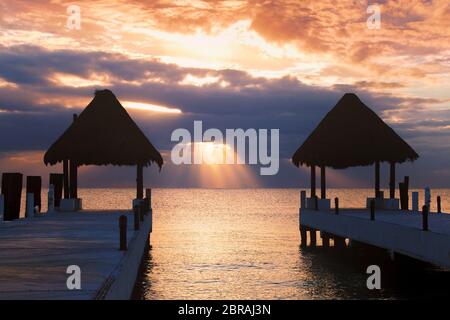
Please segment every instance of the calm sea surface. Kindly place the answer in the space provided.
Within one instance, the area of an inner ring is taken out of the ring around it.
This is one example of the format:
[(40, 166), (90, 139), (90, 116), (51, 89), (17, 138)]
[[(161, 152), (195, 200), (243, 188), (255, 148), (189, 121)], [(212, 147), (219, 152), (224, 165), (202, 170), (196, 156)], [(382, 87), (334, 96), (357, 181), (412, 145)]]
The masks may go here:
[[(146, 255), (141, 277), (137, 285), (135, 298), (140, 299), (315, 299), (380, 298), (394, 299), (442, 296), (450, 296), (450, 273), (403, 257), (392, 263), (384, 250), (350, 249), (299, 248), (298, 224), (299, 189), (248, 189), (238, 190), (206, 189), (153, 189), (153, 217), (154, 221), (150, 252)], [(82, 189), (78, 192), (83, 199), (85, 208), (129, 208), (135, 191), (131, 189)], [(330, 189), (327, 197), (339, 196), (341, 207), (362, 207), (367, 196), (374, 192), (370, 189)], [(382, 290), (369, 291), (366, 286), (366, 267), (372, 264), (380, 265), (382, 273)], [(450, 189), (434, 189), (432, 193), (434, 211), (436, 195), (442, 195), (444, 211), (450, 211)], [(423, 203), (423, 191), (419, 199)]]

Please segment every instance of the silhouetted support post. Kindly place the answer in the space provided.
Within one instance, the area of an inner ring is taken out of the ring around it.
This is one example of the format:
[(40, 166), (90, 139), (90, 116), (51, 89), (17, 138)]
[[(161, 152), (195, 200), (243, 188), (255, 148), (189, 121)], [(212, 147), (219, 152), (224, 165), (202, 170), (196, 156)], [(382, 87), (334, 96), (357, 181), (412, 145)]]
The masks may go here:
[(146, 197), (148, 200), (148, 209), (149, 211), (152, 207), (152, 190), (151, 188), (147, 188), (146, 191)]
[(307, 230), (305, 226), (300, 225), (300, 234), (301, 246), (306, 246), (307, 244)]
[(52, 184), (54, 187), (54, 206), (59, 209), (63, 191), (64, 178), (64, 174), (51, 173), (49, 179), (49, 184)]
[(443, 212), (441, 210), (441, 197), (439, 196), (437, 196), (437, 212), (439, 213)]
[(318, 202), (318, 197), (316, 196), (314, 196), (314, 202), (315, 210), (316, 210), (320, 209), (317, 207), (319, 207)]
[(139, 210), (139, 206), (137, 205), (133, 207), (134, 219), (134, 229), (135, 231), (139, 230), (140, 224)]
[[(33, 194), (33, 206), (38, 206), (38, 212), (42, 211), (41, 210), (41, 194), (42, 180), (40, 176), (27, 176), (26, 184), (26, 191), (27, 195), (29, 193)], [(34, 212), (34, 208), (33, 208), (33, 212)]]
[(370, 203), (370, 220), (374, 221), (375, 219), (375, 200), (372, 199)]
[(380, 193), (380, 163), (381, 162), (377, 161), (375, 163), (375, 198), (378, 198)]
[(120, 243), (120, 250), (123, 251), (127, 250), (127, 218), (125, 215), (121, 215), (119, 218), (119, 223)]
[(334, 243), (335, 247), (342, 248), (346, 247), (345, 238), (338, 236), (334, 236)]
[(390, 165), (390, 180), (389, 184), (390, 188), (390, 198), (393, 199), (395, 198), (395, 187), (396, 183), (395, 182), (395, 175), (396, 177), (395, 170), (395, 162), (391, 162)]
[(77, 164), (75, 160), (70, 160), (70, 198), (72, 199), (76, 199), (78, 198), (77, 189), (77, 172), (78, 168)]
[(322, 199), (326, 199), (326, 170), (325, 166), (321, 166), (321, 197)]
[(316, 196), (316, 174), (315, 165), (311, 165), (311, 188), (310, 197), (313, 198)]
[(334, 201), (335, 203), (335, 214), (338, 215), (339, 213), (339, 201), (338, 197), (335, 197)]
[(404, 179), (404, 210), (409, 210), (409, 176), (405, 176)]
[(300, 196), (300, 208), (306, 209), (306, 191), (302, 190), (301, 189)]
[(136, 198), (139, 199), (143, 199), (143, 166), (141, 165), (137, 165), (137, 176), (136, 180), (137, 184), (137, 189)]
[(2, 178), (2, 188), (1, 192), (4, 197), (4, 220), (7, 221), (17, 219), (20, 217), (21, 194), (22, 192), (22, 181), (23, 175), (20, 173), (3, 173)]
[(317, 242), (316, 231), (316, 229), (312, 228), (310, 228), (310, 236), (311, 242), (310, 240), (311, 246), (316, 246)]
[(321, 232), (322, 241), (323, 245), (323, 247), (329, 247), (330, 245), (330, 238), (328, 234), (329, 233), (324, 232)]
[(63, 159), (63, 183), (64, 195), (64, 199), (68, 199), (70, 197), (69, 182), (69, 162), (66, 158), (64, 161)]
[(429, 209), (425, 204), (422, 209), (422, 217), (423, 231), (428, 231), (428, 217)]
[[(72, 159), (70, 159), (69, 166), (69, 177), (70, 187), (69, 186), (70, 191), (69, 193), (71, 199), (76, 199), (78, 198), (77, 189), (77, 172), (78, 166), (76, 160)], [(73, 122), (76, 122), (77, 118), (77, 114), (73, 114)]]

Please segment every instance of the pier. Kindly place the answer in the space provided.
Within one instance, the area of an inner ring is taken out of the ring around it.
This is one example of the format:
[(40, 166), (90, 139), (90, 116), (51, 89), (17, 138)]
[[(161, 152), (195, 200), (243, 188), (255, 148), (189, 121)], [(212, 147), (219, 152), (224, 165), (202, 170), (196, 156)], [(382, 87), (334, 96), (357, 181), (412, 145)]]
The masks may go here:
[(430, 213), (428, 217), (428, 230), (423, 230), (423, 220), (422, 213), (408, 211), (376, 210), (375, 219), (371, 221), (370, 211), (366, 209), (340, 209), (338, 214), (333, 210), (317, 210), (301, 208), (299, 224), (302, 235), (302, 244), (306, 245), (308, 231), (310, 235), (310, 243), (315, 244), (315, 232), (320, 231), (324, 245), (331, 238), (335, 240), (335, 246), (339, 246), (339, 241), (345, 239), (371, 245), (388, 250), (392, 257), (398, 253), (426, 262), (445, 268), (450, 268), (450, 214), (442, 213)]
[[(135, 230), (133, 211), (97, 211), (59, 212), (49, 213), (36, 218), (23, 219), (0, 223), (0, 299), (78, 299), (82, 300), (103, 299), (130, 299), (133, 290), (144, 251), (148, 249), (152, 224), (152, 210), (143, 215), (139, 230)], [(77, 265), (81, 270), (80, 289), (68, 290), (67, 281), (70, 275), (66, 271), (70, 265)], [(119, 219), (122, 215), (127, 217), (126, 236), (126, 250), (120, 250), (120, 240)]]

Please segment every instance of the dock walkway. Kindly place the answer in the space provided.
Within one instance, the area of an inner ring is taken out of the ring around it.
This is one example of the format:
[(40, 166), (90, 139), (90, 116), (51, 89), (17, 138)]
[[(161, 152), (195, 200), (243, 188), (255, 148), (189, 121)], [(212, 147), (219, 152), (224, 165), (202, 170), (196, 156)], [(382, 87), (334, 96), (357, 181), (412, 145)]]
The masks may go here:
[[(84, 211), (75, 213), (49, 213), (41, 217), (0, 223), (0, 299), (126, 299), (130, 298), (144, 251), (147, 245), (152, 226), (152, 214), (146, 215), (139, 231), (134, 232), (133, 215), (131, 211)], [(69, 290), (66, 284), (67, 278), (71, 275), (66, 272), (68, 265), (78, 265), (81, 270), (81, 290)], [(123, 214), (127, 216), (127, 235), (128, 251), (119, 251), (119, 217)]]
[(300, 225), (308, 227), (327, 233), (383, 248), (446, 268), (450, 268), (450, 214), (442, 213), (429, 213), (428, 231), (422, 231), (422, 215), (418, 212), (377, 210), (374, 221), (370, 220), (369, 209), (340, 209), (337, 216), (333, 210), (321, 211), (301, 208), (300, 213)]

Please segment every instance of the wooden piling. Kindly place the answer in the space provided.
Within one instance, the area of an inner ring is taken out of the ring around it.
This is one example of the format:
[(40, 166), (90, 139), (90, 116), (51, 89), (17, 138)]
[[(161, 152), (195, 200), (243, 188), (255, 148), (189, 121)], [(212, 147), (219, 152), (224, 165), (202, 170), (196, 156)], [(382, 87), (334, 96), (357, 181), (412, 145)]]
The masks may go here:
[(120, 246), (120, 250), (123, 251), (127, 250), (127, 218), (125, 215), (121, 215), (119, 218), (119, 226), (120, 240), (119, 238)]
[(302, 190), (300, 192), (300, 208), (306, 209), (306, 191)]
[(307, 246), (307, 230), (305, 226), (300, 225), (300, 234), (301, 246)]
[(70, 160), (69, 166), (70, 168), (70, 173), (69, 171), (70, 179), (70, 198), (72, 199), (76, 199), (78, 198), (77, 189), (77, 174), (78, 168), (77, 164), (75, 160)]
[(152, 190), (151, 188), (147, 188), (145, 191), (146, 197), (148, 200), (148, 205), (149, 205), (148, 209), (151, 209), (152, 207)]
[(2, 188), (1, 192), (4, 197), (4, 220), (8, 221), (20, 218), (20, 211), (22, 188), (22, 183), (23, 175), (20, 173), (2, 173)]
[(310, 197), (312, 198), (316, 196), (316, 174), (315, 165), (311, 165), (311, 186)]
[[(69, 197), (72, 199), (76, 199), (78, 198), (77, 187), (77, 183), (78, 165), (76, 160), (74, 159), (70, 159), (69, 164)], [(73, 114), (73, 122), (76, 122), (77, 118), (77, 114)]]
[(425, 204), (422, 208), (422, 230), (424, 231), (428, 231), (428, 217), (429, 209)]
[(393, 199), (395, 198), (395, 187), (396, 183), (395, 180), (396, 173), (395, 172), (395, 162), (391, 162), (390, 165), (390, 180), (389, 184), (390, 188), (390, 198)]
[(339, 213), (339, 201), (338, 197), (335, 197), (334, 202), (335, 200), (335, 214), (338, 215)]
[(326, 199), (326, 170), (325, 166), (322, 166), (320, 167), (321, 171), (321, 199)]
[(310, 245), (312, 246), (316, 246), (317, 244), (316, 229), (312, 228), (309, 228), (310, 232)]
[(324, 247), (328, 248), (330, 245), (330, 238), (328, 234), (329, 233), (323, 232), (321, 232), (322, 241), (323, 247)]
[(53, 185), (54, 187), (54, 206), (59, 209), (60, 205), (61, 199), (63, 195), (64, 175), (64, 174), (55, 173), (51, 173), (49, 179), (49, 184)]
[(437, 212), (439, 213), (443, 212), (441, 210), (441, 197), (439, 196), (437, 196)]
[(334, 246), (338, 248), (342, 248), (346, 247), (345, 238), (338, 236), (335, 235), (334, 238)]
[(68, 199), (70, 196), (69, 176), (69, 161), (66, 159), (64, 159), (63, 162), (63, 193), (64, 199)]
[(379, 195), (380, 191), (380, 163), (381, 162), (377, 161), (375, 163), (375, 198), (377, 198), (381, 195)]
[(409, 210), (409, 176), (405, 176), (404, 179), (404, 208), (405, 206), (404, 210)]
[(374, 221), (375, 219), (375, 200), (372, 199), (370, 202), (370, 220)]
[(137, 189), (136, 196), (137, 199), (143, 199), (143, 166), (141, 165), (137, 165), (137, 172), (136, 185)]
[(33, 204), (34, 206), (38, 206), (38, 212), (41, 212), (41, 206), (42, 208), (41, 201), (41, 196), (42, 180), (40, 176), (27, 176), (26, 183), (26, 191), (27, 195), (29, 193), (33, 194)]

